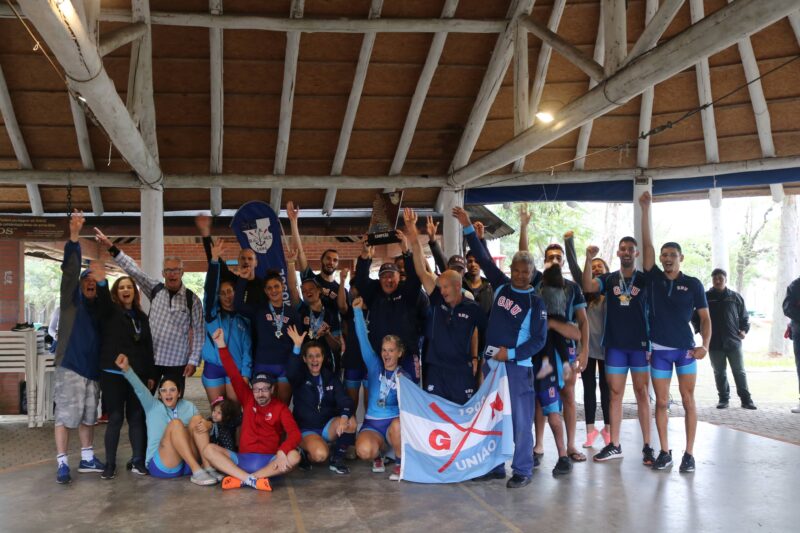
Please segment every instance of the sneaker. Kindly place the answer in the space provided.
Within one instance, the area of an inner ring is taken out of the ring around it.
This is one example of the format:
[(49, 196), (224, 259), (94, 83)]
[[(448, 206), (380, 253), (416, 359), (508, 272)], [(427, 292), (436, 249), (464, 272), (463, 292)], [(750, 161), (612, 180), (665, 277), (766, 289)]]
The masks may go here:
[(307, 472), (312, 469), (312, 465), (305, 451), (306, 450), (298, 449), (301, 458), (298, 467), (302, 470)]
[(379, 456), (373, 460), (372, 472), (375, 473), (381, 473), (385, 472), (384, 458), (381, 456)]
[(643, 464), (647, 466), (652, 466), (656, 460), (653, 448), (648, 445), (650, 444), (645, 444), (642, 450)]
[(130, 458), (126, 464), (126, 470), (131, 471), (133, 467), (135, 460), (134, 462), (134, 458)]
[(401, 466), (398, 464), (396, 464), (393, 469), (393, 471), (389, 478), (389, 480), (394, 481), (398, 481), (400, 480), (401, 472)]
[(223, 490), (238, 489), (244, 486), (244, 483), (238, 479), (232, 476), (225, 476), (222, 481), (221, 486)]
[(213, 467), (209, 467), (205, 469), (205, 471), (218, 482), (221, 482), (226, 476), (218, 471), (214, 468)]
[(57, 473), (57, 483), (62, 484), (67, 484), (71, 483), (70, 469), (67, 464), (62, 464), (58, 466)]
[(569, 474), (572, 470), (572, 464), (568, 456), (561, 456), (558, 460), (552, 472), (553, 476), (557, 476)]
[(535, 452), (533, 453), (534, 467), (534, 468), (538, 468), (540, 467), (542, 463), (543, 453), (539, 453)]
[(620, 459), (624, 456), (621, 449), (621, 445), (615, 446), (612, 444), (608, 444), (598, 453), (593, 456), (593, 460), (596, 462), (602, 462), (607, 461), (613, 459)]
[(134, 474), (143, 476), (150, 475), (149, 471), (145, 465), (143, 460), (137, 459), (137, 460), (129, 462), (130, 466), (126, 467)]
[(208, 486), (216, 484), (217, 482), (216, 478), (212, 477), (209, 473), (204, 470), (200, 470), (192, 474), (190, 481), (197, 485), (204, 486)]
[(605, 427), (601, 430), (601, 435), (606, 446), (610, 444), (611, 442), (611, 437), (609, 429), (607, 426), (603, 426)]
[(743, 409), (752, 410), (757, 410), (757, 408), (753, 402), (751, 401), (742, 403), (742, 407)]
[(499, 470), (492, 470), (485, 474), (471, 479), (471, 481), (480, 482), (484, 481), (499, 480), (506, 479), (505, 467), (501, 473)]
[(719, 409), (724, 409), (729, 407), (729, 401), (727, 400), (720, 400), (717, 405), (716, 408)]
[(586, 440), (583, 445), (584, 448), (591, 448), (599, 435), (601, 433), (595, 429), (587, 433)]
[(78, 472), (83, 473), (90, 473), (95, 472), (102, 473), (107, 466), (95, 457), (90, 461), (81, 460), (78, 468)]
[(13, 327), (12, 326), (11, 331), (20, 332), (29, 331), (33, 330), (33, 326), (31, 324), (27, 323), (18, 323)]
[(256, 490), (272, 492), (272, 489), (268, 478), (259, 478), (255, 479), (251, 477), (247, 480), (243, 481), (231, 476), (227, 476), (223, 479), (222, 486), (223, 490), (234, 489), (248, 487)]
[(350, 473), (349, 468), (345, 464), (343, 458), (339, 458), (331, 461), (329, 465), (329, 470), (338, 474), (344, 475)]
[(652, 468), (658, 470), (663, 470), (673, 465), (671, 450), (669, 452), (661, 450)]
[(514, 474), (508, 481), (506, 484), (506, 488), (521, 488), (526, 486), (531, 483), (532, 477), (530, 476), (523, 476), (519, 474)]
[(693, 456), (687, 453), (684, 453), (679, 469), (679, 473), (693, 473), (695, 470), (695, 461)]
[(102, 479), (106, 480), (110, 480), (115, 478), (116, 470), (115, 465), (107, 464), (100, 477)]
[(270, 483), (268, 478), (258, 478), (254, 487), (256, 490), (263, 491), (271, 492), (272, 490)]
[(800, 404), (798, 404), (798, 406), (791, 409), (791, 412), (796, 414), (800, 414)]

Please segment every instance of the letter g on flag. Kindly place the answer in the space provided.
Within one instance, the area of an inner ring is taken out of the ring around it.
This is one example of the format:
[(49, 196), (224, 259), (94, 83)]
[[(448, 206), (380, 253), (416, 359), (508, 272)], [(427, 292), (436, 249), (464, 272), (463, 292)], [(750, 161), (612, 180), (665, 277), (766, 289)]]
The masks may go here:
[(451, 439), (449, 434), (441, 430), (437, 429), (431, 432), (429, 436), (429, 443), (431, 447), (435, 450), (449, 450), (451, 446)]

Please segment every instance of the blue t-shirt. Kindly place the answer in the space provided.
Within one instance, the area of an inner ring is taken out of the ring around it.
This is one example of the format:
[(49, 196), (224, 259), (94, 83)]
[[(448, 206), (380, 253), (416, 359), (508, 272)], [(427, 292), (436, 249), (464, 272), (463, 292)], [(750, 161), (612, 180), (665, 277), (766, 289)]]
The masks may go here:
[(395, 370), (389, 371), (385, 370), (382, 360), (373, 350), (369, 341), (365, 320), (361, 309), (354, 309), (354, 320), (358, 339), (363, 359), (368, 371), (368, 403), (365, 418), (382, 420), (395, 418), (399, 416), (399, 406), (397, 392), (398, 374), (402, 374), (402, 370), (399, 365)]
[(699, 279), (685, 275), (681, 272), (675, 280), (670, 280), (659, 267), (654, 265), (646, 274), (648, 282), (649, 298), (649, 323), (651, 327), (651, 341), (655, 344), (676, 349), (687, 350), (695, 347), (694, 338), (690, 325), (690, 321), (693, 313), (696, 309), (703, 309), (708, 307), (704, 287)]
[(649, 350), (649, 340), (648, 336), (649, 328), (647, 320), (648, 298), (648, 277), (644, 272), (634, 271), (632, 277), (624, 278), (619, 270), (611, 273), (601, 275), (595, 278), (599, 285), (599, 293), (605, 295), (607, 308), (602, 343), (607, 348), (612, 348), (624, 350)]
[(435, 366), (451, 368), (463, 368), (467, 366), (472, 367), (471, 346), (472, 337), (476, 328), (484, 328), (488, 318), (474, 300), (463, 299), (455, 308), (451, 308), (445, 301), (438, 287), (430, 294), (430, 305), (428, 312), (426, 337), (427, 345), (424, 362)]

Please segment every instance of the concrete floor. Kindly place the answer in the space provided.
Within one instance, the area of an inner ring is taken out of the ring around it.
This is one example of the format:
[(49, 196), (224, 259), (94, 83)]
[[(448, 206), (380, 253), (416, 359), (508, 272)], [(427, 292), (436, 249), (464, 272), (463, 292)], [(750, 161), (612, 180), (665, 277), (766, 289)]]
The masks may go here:
[[(272, 494), (245, 490), (224, 492), (218, 487), (205, 488), (192, 485), (187, 479), (164, 481), (120, 472), (114, 481), (102, 481), (97, 474), (73, 474), (74, 482), (67, 487), (55, 484), (53, 461), (0, 471), (0, 531), (96, 531), (99, 527), (122, 531), (160, 530), (165, 531), (264, 531), (407, 531), (435, 527), (438, 533), (448, 531), (670, 531), (781, 532), (796, 531), (800, 518), (797, 496), (800, 491), (800, 450), (799, 446), (701, 422), (696, 446), (697, 472), (688, 476), (677, 473), (683, 444), (683, 420), (672, 417), (670, 426), (675, 466), (671, 472), (653, 472), (640, 464), (638, 424), (631, 420), (624, 421), (622, 442), (628, 457), (609, 464), (577, 463), (571, 476), (555, 480), (549, 473), (555, 461), (552, 443), (547, 443), (544, 464), (529, 487), (509, 492), (500, 481), (443, 486), (430, 486), (388, 481), (388, 474), (372, 474), (366, 464), (354, 462), (351, 476), (336, 476), (323, 467), (316, 467), (310, 473), (296, 472), (275, 483)], [(78, 457), (70, 457), (71, 464), (77, 465)]]

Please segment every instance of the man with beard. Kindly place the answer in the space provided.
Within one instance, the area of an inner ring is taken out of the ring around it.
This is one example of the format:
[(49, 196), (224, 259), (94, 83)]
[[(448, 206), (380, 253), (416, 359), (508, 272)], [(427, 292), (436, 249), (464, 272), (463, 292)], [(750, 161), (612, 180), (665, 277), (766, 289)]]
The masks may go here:
[(606, 296), (607, 314), (602, 344), (606, 350), (605, 360), (607, 381), (610, 389), (610, 414), (611, 440), (592, 460), (600, 462), (623, 457), (620, 441), (620, 429), (622, 418), (622, 404), (629, 369), (637, 402), (639, 422), (643, 438), (643, 465), (652, 466), (655, 461), (654, 450), (649, 444), (650, 438), (649, 367), (647, 352), (650, 350), (647, 319), (647, 283), (645, 274), (635, 268), (635, 260), (639, 256), (638, 243), (633, 237), (626, 236), (619, 241), (617, 255), (620, 261), (620, 270), (592, 278), (591, 264), (600, 251), (597, 246), (588, 246), (582, 281), (584, 290), (588, 293), (600, 293)]

